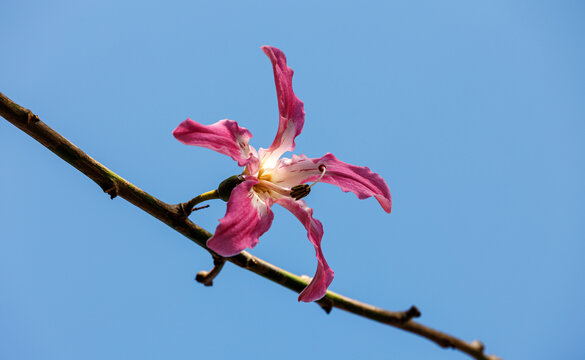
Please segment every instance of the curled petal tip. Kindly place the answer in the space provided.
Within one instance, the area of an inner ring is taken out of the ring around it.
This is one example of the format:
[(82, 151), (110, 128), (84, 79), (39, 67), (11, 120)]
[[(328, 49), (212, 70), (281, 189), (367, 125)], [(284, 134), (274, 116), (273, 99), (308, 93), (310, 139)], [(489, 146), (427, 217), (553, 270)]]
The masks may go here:
[[(334, 278), (334, 271), (326, 264), (324, 265), (328, 267), (324, 269), (318, 269), (315, 277), (307, 287), (299, 294), (298, 299), (299, 302), (310, 302), (317, 301), (324, 297), (327, 293), (327, 290)], [(319, 279), (315, 278), (319, 277)]]
[(313, 210), (307, 206), (305, 202), (301, 200), (294, 200), (291, 198), (282, 198), (275, 201), (291, 212), (306, 228), (309, 241), (313, 244), (317, 260), (317, 267), (316, 272), (312, 279), (305, 289), (299, 294), (298, 301), (307, 302), (316, 301), (325, 296), (326, 292), (334, 277), (334, 273), (325, 260), (321, 247), (321, 241), (323, 234), (323, 227), (320, 221), (313, 218)]
[(383, 209), (383, 210), (389, 214), (391, 213), (392, 209), (392, 201), (391, 196), (385, 197), (386, 196), (375, 195), (376, 200), (379, 202)]

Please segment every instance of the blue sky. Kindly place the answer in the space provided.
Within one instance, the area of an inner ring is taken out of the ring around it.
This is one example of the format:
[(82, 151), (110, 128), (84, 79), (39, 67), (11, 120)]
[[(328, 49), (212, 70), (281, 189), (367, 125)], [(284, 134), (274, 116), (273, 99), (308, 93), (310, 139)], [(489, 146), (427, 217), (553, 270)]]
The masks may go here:
[[(19, 1), (0, 5), (0, 30), (4, 47), (0, 59), (0, 91), (38, 114), (40, 118), (110, 169), (164, 201), (176, 204), (215, 187), (221, 180), (240, 171), (232, 159), (205, 149), (185, 146), (174, 139), (170, 132), (187, 116), (206, 125), (228, 117), (253, 132), (252, 146), (268, 147), (277, 129), (277, 105), (270, 63), (259, 47), (265, 44), (282, 48), (295, 72), (294, 90), (305, 103), (306, 122), (295, 151), (316, 158), (330, 151), (343, 161), (369, 167), (383, 176), (390, 185), (394, 203), (392, 215), (384, 213), (374, 199), (361, 200), (327, 184), (318, 184), (306, 200), (324, 225), (323, 252), (337, 275), (330, 289), (385, 308), (400, 310), (416, 304), (423, 312), (420, 322), (469, 340), (484, 340), (488, 351), (507, 359), (583, 358), (581, 323), (585, 317), (584, 213), (585, 55), (584, 4), (579, 1), (469, 1), (289, 2), (231, 2)], [(297, 303), (295, 294), (228, 263), (211, 289), (194, 282), (194, 274), (212, 265), (208, 254), (177, 233), (121, 199), (110, 200), (95, 184), (7, 122), (0, 120), (0, 359), (193, 359), (274, 358), (465, 359), (463, 354), (442, 349), (421, 338), (336, 310), (327, 317), (317, 305)], [(304, 229), (291, 214), (275, 206), (275, 222), (251, 253), (296, 273), (313, 275), (316, 262)], [(216, 201), (191, 219), (212, 232), (226, 204)]]

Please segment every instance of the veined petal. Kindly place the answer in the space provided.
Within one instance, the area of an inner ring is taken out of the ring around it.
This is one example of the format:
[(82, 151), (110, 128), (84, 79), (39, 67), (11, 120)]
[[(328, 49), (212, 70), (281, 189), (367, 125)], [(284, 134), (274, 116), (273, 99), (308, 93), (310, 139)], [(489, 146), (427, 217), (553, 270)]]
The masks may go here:
[(338, 186), (345, 192), (352, 192), (357, 195), (359, 199), (363, 199), (374, 196), (386, 212), (390, 213), (392, 204), (390, 191), (388, 186), (382, 177), (378, 174), (373, 172), (367, 167), (361, 167), (345, 163), (338, 160), (333, 154), (329, 153), (320, 158), (314, 159), (309, 158), (304, 155), (297, 156), (293, 154), (292, 159), (281, 158), (275, 169), (269, 172), (270, 180), (274, 183), (278, 185), (290, 188), (296, 185), (313, 181), (319, 178), (322, 172), (319, 168), (323, 164), (326, 168), (326, 173), (320, 181)]
[(270, 208), (271, 202), (271, 198), (265, 199), (261, 198), (252, 188), (259, 181), (255, 178), (250, 176), (243, 182), (235, 187), (232, 192), (229, 199), (225, 216), (220, 221), (215, 233), (207, 242), (207, 246), (212, 250), (222, 256), (229, 257), (237, 254), (246, 248), (253, 248), (258, 242), (258, 238), (270, 228), (273, 218), (273, 214)]
[(305, 114), (303, 102), (294, 94), (292, 86), (292, 79), (294, 71), (287, 66), (286, 58), (283, 52), (276, 48), (268, 46), (262, 46), (262, 50), (270, 59), (272, 63), (278, 101), (279, 115), (279, 127), (275, 138), (269, 149), (260, 149), (260, 155), (263, 166), (272, 167), (284, 152), (293, 150), (295, 146), (294, 139), (301, 133), (304, 123)]
[(307, 206), (303, 200), (296, 201), (291, 198), (283, 198), (276, 199), (276, 202), (294, 214), (305, 227), (310, 241), (314, 246), (318, 263), (316, 272), (309, 285), (299, 294), (298, 301), (309, 302), (318, 300), (324, 296), (334, 277), (334, 272), (328, 265), (323, 255), (321, 248), (321, 241), (323, 234), (323, 228), (321, 222), (313, 218), (313, 210)]
[(173, 135), (181, 142), (187, 145), (194, 145), (208, 148), (229, 156), (237, 162), (239, 166), (244, 166), (253, 158), (257, 157), (255, 149), (249, 145), (249, 140), (252, 136), (249, 130), (238, 126), (237, 122), (227, 119), (219, 121), (211, 125), (202, 125), (190, 119), (184, 121), (173, 131)]

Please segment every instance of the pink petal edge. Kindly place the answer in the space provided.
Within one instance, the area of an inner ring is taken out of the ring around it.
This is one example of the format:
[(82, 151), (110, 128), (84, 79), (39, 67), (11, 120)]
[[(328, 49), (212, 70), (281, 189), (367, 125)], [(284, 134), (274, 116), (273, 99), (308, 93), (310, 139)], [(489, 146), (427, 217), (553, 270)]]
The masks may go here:
[(290, 198), (280, 198), (275, 201), (288, 210), (297, 217), (307, 230), (307, 234), (310, 241), (314, 246), (318, 263), (315, 275), (305, 289), (299, 294), (298, 301), (309, 302), (318, 300), (325, 296), (326, 292), (334, 277), (334, 273), (327, 263), (322, 252), (321, 245), (321, 241), (323, 234), (323, 228), (321, 222), (313, 218), (313, 209), (309, 208), (303, 200), (296, 201)]
[(247, 248), (253, 248), (258, 242), (258, 238), (270, 228), (274, 216), (270, 208), (270, 200), (267, 201), (260, 198), (251, 188), (259, 181), (253, 177), (249, 177), (246, 180), (234, 188), (227, 204), (227, 209), (224, 217), (218, 221), (221, 222), (216, 229), (215, 233), (207, 242), (207, 247), (224, 257), (234, 256)]
[(173, 135), (181, 142), (187, 145), (191, 145), (205, 147), (229, 156), (237, 162), (240, 167), (248, 164), (252, 158), (257, 157), (256, 152), (249, 144), (249, 140), (252, 136), (249, 130), (238, 126), (237, 122), (227, 119), (219, 121), (211, 125), (203, 125), (188, 118), (188, 119), (179, 124), (177, 128), (173, 131)]
[(292, 151), (295, 146), (294, 138), (302, 132), (305, 117), (304, 104), (294, 93), (292, 85), (292, 79), (294, 72), (287, 64), (286, 56), (282, 51), (274, 47), (266, 46), (261, 46), (262, 49), (269, 58), (272, 64), (277, 95), (279, 112), (279, 125), (277, 133), (274, 140), (269, 149), (260, 149), (261, 160), (268, 164), (275, 164), (279, 157), (287, 151)]
[(277, 184), (284, 186), (291, 187), (298, 184), (312, 182), (319, 178), (320, 174), (319, 165), (325, 165), (326, 169), (326, 173), (320, 181), (338, 186), (345, 192), (353, 192), (359, 199), (363, 199), (374, 196), (387, 213), (391, 213), (392, 201), (389, 187), (382, 177), (378, 174), (373, 172), (367, 167), (362, 167), (353, 165), (340, 161), (332, 153), (328, 153), (320, 158), (311, 159), (304, 155), (293, 155), (291, 159), (282, 158), (272, 175), (272, 181)]

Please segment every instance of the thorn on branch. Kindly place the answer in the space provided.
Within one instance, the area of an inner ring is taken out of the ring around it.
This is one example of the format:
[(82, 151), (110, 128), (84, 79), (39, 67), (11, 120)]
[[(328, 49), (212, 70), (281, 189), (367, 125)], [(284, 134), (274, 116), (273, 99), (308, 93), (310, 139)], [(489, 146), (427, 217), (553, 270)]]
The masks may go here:
[(318, 301), (317, 300), (317, 304), (329, 315), (333, 308), (333, 303), (328, 299), (324, 298)]
[(215, 277), (219, 274), (224, 265), (226, 261), (225, 259), (216, 255), (212, 255), (214, 260), (214, 267), (209, 271), (201, 271), (196, 274), (195, 280), (200, 283), (201, 283), (205, 286), (213, 286), (213, 281)]

